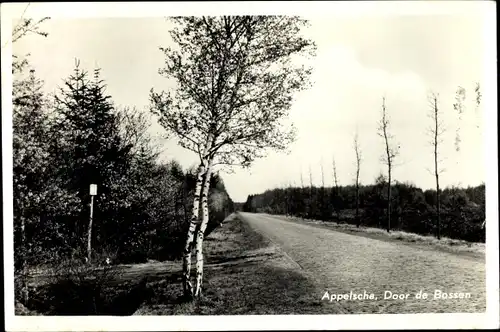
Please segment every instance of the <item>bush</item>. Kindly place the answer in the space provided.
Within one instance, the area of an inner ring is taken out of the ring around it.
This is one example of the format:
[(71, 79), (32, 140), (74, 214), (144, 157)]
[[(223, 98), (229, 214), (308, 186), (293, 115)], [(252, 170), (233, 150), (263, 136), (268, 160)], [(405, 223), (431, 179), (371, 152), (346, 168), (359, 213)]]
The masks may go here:
[(115, 300), (116, 292), (112, 287), (113, 283), (120, 274), (113, 267), (94, 264), (83, 264), (79, 261), (68, 260), (53, 269), (54, 277), (50, 279), (48, 284), (31, 289), (29, 302), (25, 304), (27, 308), (49, 315), (92, 315), (109, 313), (110, 309), (116, 306)]

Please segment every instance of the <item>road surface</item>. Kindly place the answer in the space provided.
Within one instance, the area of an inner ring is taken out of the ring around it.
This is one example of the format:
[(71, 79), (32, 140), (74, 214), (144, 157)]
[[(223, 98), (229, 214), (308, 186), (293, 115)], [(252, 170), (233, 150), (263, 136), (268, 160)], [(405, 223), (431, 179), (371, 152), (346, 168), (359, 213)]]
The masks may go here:
[[(240, 217), (258, 232), (267, 237), (285, 253), (289, 258), (297, 263), (297, 268), (317, 287), (310, 292), (316, 292), (318, 297), (342, 313), (425, 313), (484, 312), (486, 308), (485, 269), (484, 259), (416, 247), (398, 242), (383, 241), (311, 226), (306, 224), (287, 221), (263, 214), (239, 213)], [(427, 298), (416, 298), (417, 293), (427, 294)], [(449, 294), (445, 300), (443, 293)]]

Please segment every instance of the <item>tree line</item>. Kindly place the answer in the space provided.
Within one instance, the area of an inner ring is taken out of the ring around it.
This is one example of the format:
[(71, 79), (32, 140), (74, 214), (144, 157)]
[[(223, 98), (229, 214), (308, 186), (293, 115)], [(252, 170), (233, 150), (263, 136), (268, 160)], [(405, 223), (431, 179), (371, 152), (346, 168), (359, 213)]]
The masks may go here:
[[(359, 185), (357, 195), (357, 186), (353, 185), (334, 187), (319, 187), (315, 186), (299, 187), (287, 187), (268, 190), (261, 194), (249, 195), (241, 209), (248, 212), (286, 215), (319, 220), (340, 222), (371, 227), (386, 228), (387, 204), (387, 178), (381, 174), (372, 185)], [(440, 192), (441, 200), (442, 235), (451, 238), (480, 242), (485, 242), (485, 230), (482, 225), (485, 219), (485, 184), (476, 187), (460, 188), (446, 188)], [(437, 226), (435, 221), (436, 211), (436, 191), (431, 189), (425, 191), (411, 184), (397, 182), (391, 186), (392, 229), (406, 231), (424, 235), (436, 234)], [(359, 194), (359, 204), (355, 198)], [(359, 216), (355, 218), (357, 207)]]

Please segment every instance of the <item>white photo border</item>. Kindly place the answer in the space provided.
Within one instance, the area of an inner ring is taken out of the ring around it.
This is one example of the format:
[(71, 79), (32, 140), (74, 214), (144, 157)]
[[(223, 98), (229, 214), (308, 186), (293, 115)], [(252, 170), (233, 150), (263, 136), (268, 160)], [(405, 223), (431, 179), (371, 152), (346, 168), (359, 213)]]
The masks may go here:
[(496, 28), (496, 3), (487, 1), (393, 1), (333, 2), (311, 1), (283, 2), (276, 1), (262, 2), (220, 2), (215, 7), (212, 1), (198, 2), (150, 2), (110, 3), (106, 2), (84, 3), (80, 2), (64, 3), (31, 3), (26, 15), (34, 18), (48, 16), (55, 18), (112, 17), (150, 17), (182, 15), (261, 14), (296, 14), (306, 16), (405, 15), (468, 14), (472, 12), (479, 13), (484, 16), (484, 65), (483, 106), (485, 110), (484, 124), (485, 132), (483, 145), (486, 169), (486, 264), (487, 308), (485, 314), (433, 314), (299, 315), (225, 316), (144, 316), (116, 317), (108, 316), (80, 317), (14, 316), (13, 266), (12, 149), (12, 62), (4, 60), (12, 58), (12, 46), (10, 42), (12, 20), (20, 17), (27, 3), (5, 3), (1, 5), (2, 79), (2, 148), (4, 259), (5, 331), (77, 331), (82, 330), (91, 331), (104, 330), (108, 331), (171, 330), (290, 330), (305, 329), (309, 330), (330, 329), (392, 329), (411, 328), (432, 329), (494, 328), (499, 326), (498, 227), (498, 174), (497, 135)]

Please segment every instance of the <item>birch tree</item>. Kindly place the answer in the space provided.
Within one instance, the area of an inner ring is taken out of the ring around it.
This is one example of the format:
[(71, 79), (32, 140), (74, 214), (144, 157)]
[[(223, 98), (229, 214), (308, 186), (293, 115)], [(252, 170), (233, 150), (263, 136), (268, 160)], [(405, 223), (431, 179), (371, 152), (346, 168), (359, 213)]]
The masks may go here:
[(439, 145), (443, 142), (441, 137), (444, 133), (443, 123), (441, 119), (441, 113), (438, 106), (438, 98), (439, 96), (435, 93), (430, 93), (428, 98), (430, 109), (429, 117), (432, 121), (432, 125), (429, 131), (431, 138), (431, 144), (433, 148), (434, 160), (434, 173), (436, 184), (436, 228), (437, 226), (436, 235), (439, 240), (441, 236), (441, 213), (440, 209), (441, 207), (440, 194), (439, 175), (444, 171), (439, 168)]
[[(192, 214), (183, 255), (183, 289), (186, 296), (201, 296), (203, 273), (203, 261), (202, 244), (208, 218), (207, 197), (209, 180), (214, 166), (238, 166), (249, 167), (256, 158), (263, 157), (268, 149), (284, 150), (294, 138), (295, 131), (292, 125), (287, 125), (285, 121), (295, 93), (307, 87), (311, 69), (295, 60), (303, 55), (314, 55), (315, 44), (298, 33), (308, 23), (299, 17), (267, 16), (223, 16), (218, 17), (178, 17), (170, 18), (174, 26), (170, 33), (174, 46), (159, 49), (165, 54), (165, 67), (159, 70), (160, 74), (176, 83), (173, 91), (156, 92), (151, 90), (151, 111), (159, 117), (160, 124), (177, 137), (179, 145), (198, 154), (199, 162)], [(194, 293), (190, 278), (191, 251), (196, 234), (196, 286)], [(201, 224), (196, 232), (200, 219), (200, 197), (202, 213)]]
[(392, 197), (391, 188), (392, 172), (395, 158), (399, 155), (399, 146), (395, 147), (393, 145), (393, 135), (390, 134), (389, 127), (390, 123), (386, 108), (385, 97), (383, 97), (382, 102), (382, 110), (381, 119), (379, 123), (378, 131), (378, 135), (383, 138), (384, 142), (385, 150), (381, 160), (387, 167), (387, 232), (390, 232), (391, 226), (391, 201)]
[(360, 168), (362, 157), (358, 139), (358, 132), (356, 131), (354, 138), (354, 147), (356, 158), (356, 173), (355, 177), (356, 195), (356, 224), (358, 228), (360, 226), (359, 209), (359, 182)]

